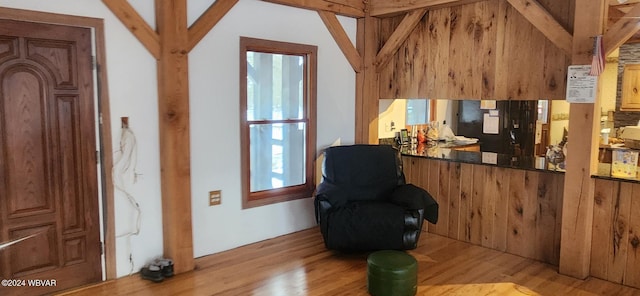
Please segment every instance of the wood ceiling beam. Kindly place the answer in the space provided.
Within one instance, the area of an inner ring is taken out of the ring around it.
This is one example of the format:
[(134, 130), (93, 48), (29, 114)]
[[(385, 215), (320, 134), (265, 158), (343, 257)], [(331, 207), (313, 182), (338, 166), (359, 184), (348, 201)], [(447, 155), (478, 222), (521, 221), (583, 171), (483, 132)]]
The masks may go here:
[(622, 19), (625, 15), (626, 13), (619, 9), (614, 7), (612, 7), (607, 10), (607, 19), (609, 23), (609, 26), (607, 27), (611, 27), (617, 20)]
[(626, 42), (635, 34), (640, 30), (640, 4), (636, 4), (634, 7), (612, 26), (609, 29), (603, 36), (603, 41), (605, 56), (607, 56), (620, 46)]
[(371, 16), (384, 16), (404, 13), (418, 9), (424, 9), (431, 10), (446, 7), (457, 6), (470, 3), (478, 2), (484, 0), (370, 0), (369, 4), (368, 11)]
[(235, 5), (240, 0), (217, 0), (188, 28), (188, 41), (187, 50), (191, 51), (200, 41)]
[(415, 28), (427, 11), (425, 8), (414, 10), (406, 14), (402, 21), (392, 34), (378, 53), (375, 60), (376, 72), (380, 73), (384, 67), (388, 64), (391, 58), (398, 50), (403, 43)]
[(527, 20), (553, 43), (559, 48), (563, 50), (567, 55), (571, 55), (573, 46), (573, 36), (558, 22), (554, 18), (546, 9), (535, 0), (507, 0), (518, 12), (524, 16)]
[(360, 72), (362, 69), (362, 58), (353, 44), (349, 38), (346, 32), (338, 20), (335, 14), (330, 12), (324, 11), (318, 11), (318, 13), (327, 28), (332, 36), (352, 67), (355, 72)]
[(130, 4), (125, 0), (102, 0), (102, 1), (134, 35), (157, 60), (160, 56), (160, 49), (159, 34), (151, 28)]
[(262, 0), (262, 1), (311, 10), (332, 12), (336, 14), (356, 18), (361, 18), (365, 16), (365, 1), (359, 0), (288, 0)]
[(609, 6), (615, 7), (618, 6), (623, 6), (633, 4), (640, 3), (640, 0), (628, 0), (623, 3), (618, 2), (618, 0), (609, 0)]

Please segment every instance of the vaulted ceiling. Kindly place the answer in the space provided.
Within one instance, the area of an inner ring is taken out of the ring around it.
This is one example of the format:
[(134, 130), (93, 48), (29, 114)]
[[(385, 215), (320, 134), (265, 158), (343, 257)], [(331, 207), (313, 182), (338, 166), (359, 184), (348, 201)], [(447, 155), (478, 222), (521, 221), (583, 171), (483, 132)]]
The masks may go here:
[[(640, 3), (640, 0), (609, 0), (609, 6), (607, 20), (607, 28), (611, 27), (616, 22), (627, 17), (624, 16), (631, 11), (635, 4)], [(636, 43), (640, 42), (640, 32), (638, 32), (629, 39), (628, 43)], [(637, 19), (640, 21), (640, 18)]]

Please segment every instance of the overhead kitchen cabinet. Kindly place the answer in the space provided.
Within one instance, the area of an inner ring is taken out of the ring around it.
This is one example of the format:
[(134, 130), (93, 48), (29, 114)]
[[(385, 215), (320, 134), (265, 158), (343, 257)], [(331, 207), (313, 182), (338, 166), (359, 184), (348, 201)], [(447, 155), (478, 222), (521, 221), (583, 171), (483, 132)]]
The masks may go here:
[(622, 96), (620, 109), (623, 111), (640, 111), (640, 64), (628, 64), (624, 66), (623, 76), (622, 91)]

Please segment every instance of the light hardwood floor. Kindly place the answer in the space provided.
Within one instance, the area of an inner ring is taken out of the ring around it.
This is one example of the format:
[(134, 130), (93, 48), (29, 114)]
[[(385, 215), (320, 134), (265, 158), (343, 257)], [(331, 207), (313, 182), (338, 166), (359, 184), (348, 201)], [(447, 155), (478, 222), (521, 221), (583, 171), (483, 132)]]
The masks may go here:
[[(142, 280), (137, 274), (69, 292), (63, 295), (266, 295), (368, 295), (366, 287), (366, 254), (343, 254), (325, 250), (318, 227), (197, 259), (195, 271), (177, 275), (158, 284)], [(554, 266), (428, 233), (423, 233), (418, 248), (410, 252), (419, 262), (418, 295), (640, 295), (640, 290), (593, 278), (580, 280), (558, 274)]]

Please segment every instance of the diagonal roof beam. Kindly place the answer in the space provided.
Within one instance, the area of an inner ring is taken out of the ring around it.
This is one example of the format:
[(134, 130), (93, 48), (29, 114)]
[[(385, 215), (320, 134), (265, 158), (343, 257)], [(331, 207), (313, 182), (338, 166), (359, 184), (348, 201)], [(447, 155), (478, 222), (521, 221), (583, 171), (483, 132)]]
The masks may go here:
[(616, 6), (624, 6), (632, 4), (640, 3), (640, 0), (628, 0), (622, 3), (621, 3), (617, 0), (608, 0), (609, 4), (607, 5), (615, 7)]
[(125, 0), (101, 0), (134, 35), (157, 60), (160, 56), (160, 45), (158, 33), (150, 27), (131, 5)]
[(365, 1), (361, 0), (262, 0), (262, 1), (279, 4), (311, 10), (332, 12), (336, 14), (356, 18), (361, 18), (365, 16)]
[(360, 72), (362, 68), (362, 59), (356, 48), (354, 46), (334, 13), (329, 12), (325, 11), (318, 11), (318, 13), (327, 28), (333, 37), (339, 47), (345, 56), (355, 72)]
[(187, 50), (190, 51), (196, 46), (203, 37), (207, 35), (210, 30), (230, 11), (239, 0), (217, 0), (188, 28), (188, 41)]
[(400, 14), (419, 9), (424, 9), (431, 10), (446, 7), (456, 6), (471, 3), (478, 2), (484, 0), (370, 0), (368, 9), (370, 16), (379, 16)]
[(640, 30), (640, 3), (634, 6), (629, 12), (612, 26), (609, 29), (603, 36), (603, 41), (605, 56), (609, 56), (612, 52)]
[(428, 11), (424, 8), (422, 9), (418, 9), (407, 13), (402, 21), (392, 34), (378, 53), (375, 60), (376, 70), (378, 73), (387, 65), (391, 58), (398, 50), (402, 44), (408, 37), (425, 14)]
[(535, 0), (506, 0), (535, 27), (540, 31), (553, 43), (559, 48), (563, 50), (567, 55), (571, 55), (573, 46), (573, 37), (569, 32), (565, 30), (563, 26), (555, 20), (553, 16), (542, 6)]

